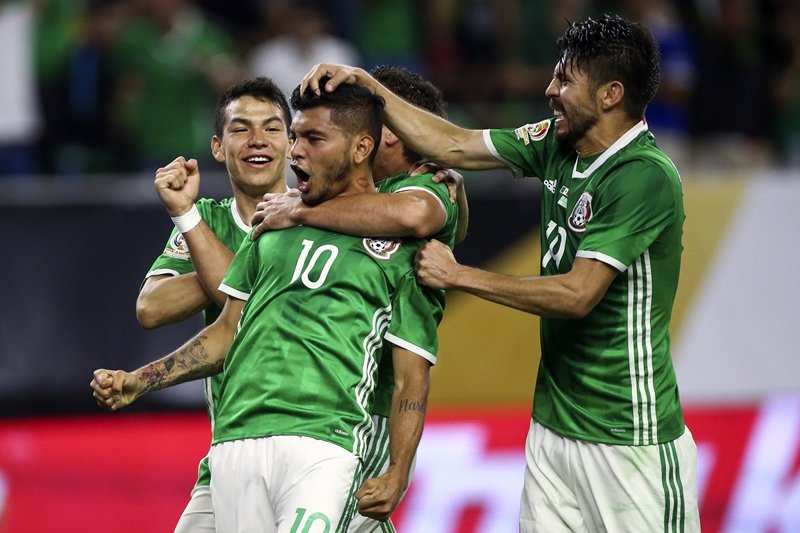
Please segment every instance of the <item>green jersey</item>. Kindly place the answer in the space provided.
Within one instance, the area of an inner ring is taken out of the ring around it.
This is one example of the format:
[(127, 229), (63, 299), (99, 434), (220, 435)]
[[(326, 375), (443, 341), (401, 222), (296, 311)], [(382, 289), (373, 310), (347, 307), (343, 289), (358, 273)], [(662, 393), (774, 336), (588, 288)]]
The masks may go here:
[[(449, 191), (445, 183), (434, 183), (432, 180), (433, 174), (424, 174), (417, 176), (409, 176), (406, 172), (380, 181), (377, 185), (378, 192), (385, 193), (405, 192), (415, 190), (423, 191), (432, 195), (442, 206), (446, 214), (446, 220), (444, 226), (432, 237), (454, 248), (459, 212), (456, 204), (450, 201)], [(388, 417), (391, 409), (391, 404), (394, 387), (394, 375), (391, 357), (391, 346), (385, 346), (379, 369), (373, 409), (373, 414)]]
[(667, 442), (680, 436), (685, 428), (670, 351), (669, 323), (680, 271), (682, 226), (685, 216), (680, 178), (672, 162), (657, 146), (644, 121), (637, 124), (603, 153), (586, 158), (578, 157), (574, 150), (556, 141), (550, 119), (513, 130), (486, 130), (483, 137), (489, 150), (518, 176), (539, 177), (543, 182), (541, 206), (541, 275), (546, 276), (569, 272), (577, 256), (601, 261), (620, 271), (601, 300), (587, 316), (581, 319), (541, 318), (541, 358), (534, 398), (533, 419), (563, 436), (593, 442), (627, 445), (644, 445)]
[[(223, 244), (234, 252), (238, 249), (250, 228), (241, 218), (233, 198), (228, 198), (223, 200), (201, 199), (195, 203), (202, 218)], [(155, 261), (146, 276), (187, 274), (195, 271), (184, 236), (174, 227), (163, 253)], [(214, 424), (216, 400), (221, 382), (221, 374), (204, 380), (204, 392), (207, 409), (212, 426)], [(210, 482), (207, 457), (200, 463), (197, 486), (208, 486)], [(222, 310), (214, 303), (203, 310), (204, 323), (208, 325), (214, 322)]]
[(336, 444), (361, 457), (372, 429), (371, 412), (376, 373), (384, 338), (435, 363), (438, 342), (436, 329), (442, 314), (442, 293), (419, 286), (413, 273), (413, 258), (423, 240), (392, 241), (355, 237), (302, 226), (264, 233), (255, 242), (245, 238), (219, 289), (233, 297), (246, 301), (236, 334), (226, 357), (215, 426), (213, 442), (279, 435), (307, 436)]

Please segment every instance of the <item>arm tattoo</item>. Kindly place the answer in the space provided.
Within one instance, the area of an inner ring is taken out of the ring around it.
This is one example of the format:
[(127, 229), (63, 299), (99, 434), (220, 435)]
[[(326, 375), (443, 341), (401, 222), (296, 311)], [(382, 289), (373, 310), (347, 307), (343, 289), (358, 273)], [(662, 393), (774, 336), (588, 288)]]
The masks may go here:
[(417, 411), (421, 413), (425, 413), (427, 406), (427, 402), (425, 401), (413, 400), (406, 398), (399, 401), (399, 412), (413, 411)]
[[(140, 380), (145, 384), (145, 391), (149, 392), (188, 381), (213, 375), (222, 370), (224, 359), (217, 361), (209, 361), (210, 357), (202, 342), (208, 338), (202, 335), (188, 346), (163, 359), (152, 364), (142, 372)], [(175, 376), (172, 371), (176, 368), (183, 372)]]

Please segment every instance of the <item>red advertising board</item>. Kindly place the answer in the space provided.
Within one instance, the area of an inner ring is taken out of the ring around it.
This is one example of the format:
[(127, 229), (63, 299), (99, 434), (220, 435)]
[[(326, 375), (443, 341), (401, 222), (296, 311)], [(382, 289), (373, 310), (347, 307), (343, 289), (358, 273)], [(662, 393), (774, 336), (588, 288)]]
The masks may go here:
[[(193, 485), (198, 460), (207, 452), (210, 429), (203, 413), (140, 415), (117, 414), (80, 417), (0, 420), (0, 533), (80, 532), (105, 530), (117, 532), (171, 531)], [(524, 459), (522, 450), (529, 419), (527, 407), (505, 409), (432, 410), (419, 452), (413, 485), (393, 518), (399, 531), (418, 533), (510, 533), (515, 532)], [(703, 532), (800, 532), (800, 396), (780, 396), (755, 405), (687, 406), (686, 419), (698, 445), (698, 479)]]

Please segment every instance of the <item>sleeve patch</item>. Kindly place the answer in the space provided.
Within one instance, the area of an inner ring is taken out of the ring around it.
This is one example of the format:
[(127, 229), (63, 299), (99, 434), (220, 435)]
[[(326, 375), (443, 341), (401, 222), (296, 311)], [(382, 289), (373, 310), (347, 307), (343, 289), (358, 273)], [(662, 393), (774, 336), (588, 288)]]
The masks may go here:
[(168, 245), (164, 251), (164, 255), (175, 259), (190, 260), (190, 254), (188, 246), (182, 233), (176, 232), (174, 236), (170, 240)]
[(526, 145), (533, 141), (539, 141), (545, 137), (550, 127), (551, 121), (552, 120), (548, 119), (535, 124), (527, 124), (515, 130), (515, 132), (517, 139), (522, 141)]

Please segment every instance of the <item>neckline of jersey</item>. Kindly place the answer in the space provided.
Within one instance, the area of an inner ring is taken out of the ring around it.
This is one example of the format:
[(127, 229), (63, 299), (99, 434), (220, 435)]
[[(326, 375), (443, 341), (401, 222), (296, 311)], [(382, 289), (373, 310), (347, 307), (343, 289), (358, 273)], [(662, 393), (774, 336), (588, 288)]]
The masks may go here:
[(240, 214), (237, 207), (236, 199), (234, 197), (230, 205), (231, 213), (233, 217), (235, 223), (243, 232), (247, 233), (252, 229), (249, 225), (245, 223)]
[[(643, 132), (648, 130), (647, 124), (643, 119), (626, 132), (618, 139), (606, 150), (600, 154), (589, 166), (585, 171), (578, 171), (578, 162), (582, 159), (578, 154), (576, 157), (572, 174), (572, 179), (584, 179), (588, 177), (598, 168), (610, 158), (631, 142)], [(591, 159), (591, 158), (583, 158), (584, 160)]]

